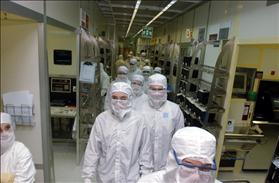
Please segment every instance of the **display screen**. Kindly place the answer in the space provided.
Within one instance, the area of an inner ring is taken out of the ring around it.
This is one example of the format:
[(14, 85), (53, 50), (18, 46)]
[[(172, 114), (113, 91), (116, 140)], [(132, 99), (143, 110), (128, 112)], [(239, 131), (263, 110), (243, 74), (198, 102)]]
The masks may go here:
[(279, 81), (272, 81), (262, 80), (260, 83), (257, 95), (257, 99), (256, 104), (254, 115), (254, 120), (266, 121), (273, 122), (279, 122), (279, 112), (278, 108), (279, 98)]
[(54, 50), (54, 54), (53, 52), (54, 58), (54, 64), (63, 65), (71, 65), (72, 63), (72, 51), (70, 50)]
[(234, 80), (234, 88), (241, 88), (239, 89), (244, 88), (245, 78), (244, 76), (240, 75), (236, 75), (235, 79)]
[(233, 93), (238, 93), (241, 94), (239, 93), (243, 94), (246, 93), (247, 76), (245, 73), (244, 73), (236, 73), (235, 75), (233, 89)]

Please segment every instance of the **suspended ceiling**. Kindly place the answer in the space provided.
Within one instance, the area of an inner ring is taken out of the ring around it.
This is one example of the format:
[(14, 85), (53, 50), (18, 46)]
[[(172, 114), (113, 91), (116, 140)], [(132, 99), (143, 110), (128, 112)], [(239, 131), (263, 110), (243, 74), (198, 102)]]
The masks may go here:
[[(137, 0), (116, 1), (114, 0), (97, 0), (97, 3), (102, 13), (106, 19), (107, 24), (112, 25), (116, 24), (116, 33), (120, 38), (125, 36), (133, 13)], [(169, 4), (171, 0), (160, 0), (154, 1), (146, 0), (142, 0), (129, 32), (128, 36), (133, 36), (165, 7)], [(150, 25), (152, 27), (157, 27), (173, 19), (179, 15), (184, 13), (188, 11), (194, 7), (199, 5), (204, 1), (200, 0), (177, 0), (177, 2), (172, 6)]]

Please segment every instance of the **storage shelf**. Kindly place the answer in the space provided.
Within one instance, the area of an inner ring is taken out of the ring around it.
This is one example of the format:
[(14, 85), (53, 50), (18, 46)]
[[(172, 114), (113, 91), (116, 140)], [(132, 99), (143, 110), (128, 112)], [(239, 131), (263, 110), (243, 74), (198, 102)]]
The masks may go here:
[(177, 96), (184, 96), (182, 97), (186, 98), (186, 95), (182, 93), (177, 93)]
[(182, 79), (179, 81), (186, 83), (190, 83), (186, 80)]
[(262, 138), (265, 136), (263, 135), (257, 135), (245, 134), (241, 134), (229, 133), (225, 133), (225, 138), (242, 138), (246, 139), (244, 138), (255, 139)]
[(266, 125), (272, 125), (279, 126), (279, 122), (273, 122), (263, 121), (259, 121), (253, 120), (252, 122), (253, 124)]
[(190, 68), (188, 67), (184, 67), (181, 69), (188, 71), (190, 71)]
[(193, 119), (198, 121), (196, 122), (199, 122), (202, 126), (207, 127), (211, 127), (215, 126), (213, 127), (219, 127), (220, 129), (220, 125), (218, 125), (216, 120), (213, 120), (215, 121), (209, 123), (201, 121), (202, 120), (193, 114), (191, 114), (193, 113), (185, 108), (186, 107), (180, 106), (182, 111), (183, 111)]

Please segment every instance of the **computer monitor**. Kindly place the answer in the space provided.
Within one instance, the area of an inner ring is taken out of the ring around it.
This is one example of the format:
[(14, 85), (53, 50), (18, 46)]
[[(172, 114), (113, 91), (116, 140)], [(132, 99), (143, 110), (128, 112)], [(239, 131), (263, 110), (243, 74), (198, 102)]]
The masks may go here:
[(70, 50), (60, 50), (57, 49), (53, 50), (53, 56), (54, 64), (61, 65), (71, 65), (72, 63), (72, 51)]
[(233, 93), (240, 94), (244, 94), (246, 93), (247, 79), (247, 75), (246, 73), (242, 73), (236, 72), (235, 75), (233, 89)]
[(255, 120), (264, 121), (275, 122), (279, 123), (279, 81), (271, 80), (261, 80), (259, 86), (257, 94), (257, 97), (255, 109), (253, 119)]

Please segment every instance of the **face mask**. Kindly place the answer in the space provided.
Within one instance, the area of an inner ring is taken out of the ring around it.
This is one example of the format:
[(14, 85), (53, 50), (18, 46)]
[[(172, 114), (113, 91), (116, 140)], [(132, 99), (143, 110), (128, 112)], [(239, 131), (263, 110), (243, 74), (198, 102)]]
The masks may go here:
[(136, 65), (130, 65), (131, 71), (135, 71), (137, 67)]
[(115, 116), (117, 116), (122, 121), (125, 116), (125, 115), (131, 111), (131, 106), (132, 106), (130, 101), (128, 100), (122, 100), (116, 99), (112, 99), (111, 104), (112, 111)]
[(122, 81), (126, 81), (127, 79), (127, 75), (125, 74), (119, 74), (118, 73), (117, 78)]
[(150, 77), (150, 72), (143, 72), (143, 75), (145, 79), (148, 79), (149, 75)]
[(135, 84), (131, 84), (131, 86), (135, 95), (138, 96), (139, 96), (143, 93), (142, 86)]
[(150, 105), (157, 109), (159, 108), (166, 102), (167, 98), (167, 92), (164, 90), (160, 91), (156, 91), (149, 89), (148, 95), (149, 99), (149, 101)]
[(0, 139), (1, 137), (1, 155), (7, 151), (13, 144), (15, 140), (15, 136), (13, 132), (4, 132), (3, 134), (2, 132)]
[(214, 181), (214, 176), (212, 175), (212, 171), (199, 171), (198, 168), (190, 168), (183, 166), (179, 166), (176, 172), (177, 172), (176, 176), (177, 182), (202, 183), (213, 183)]

